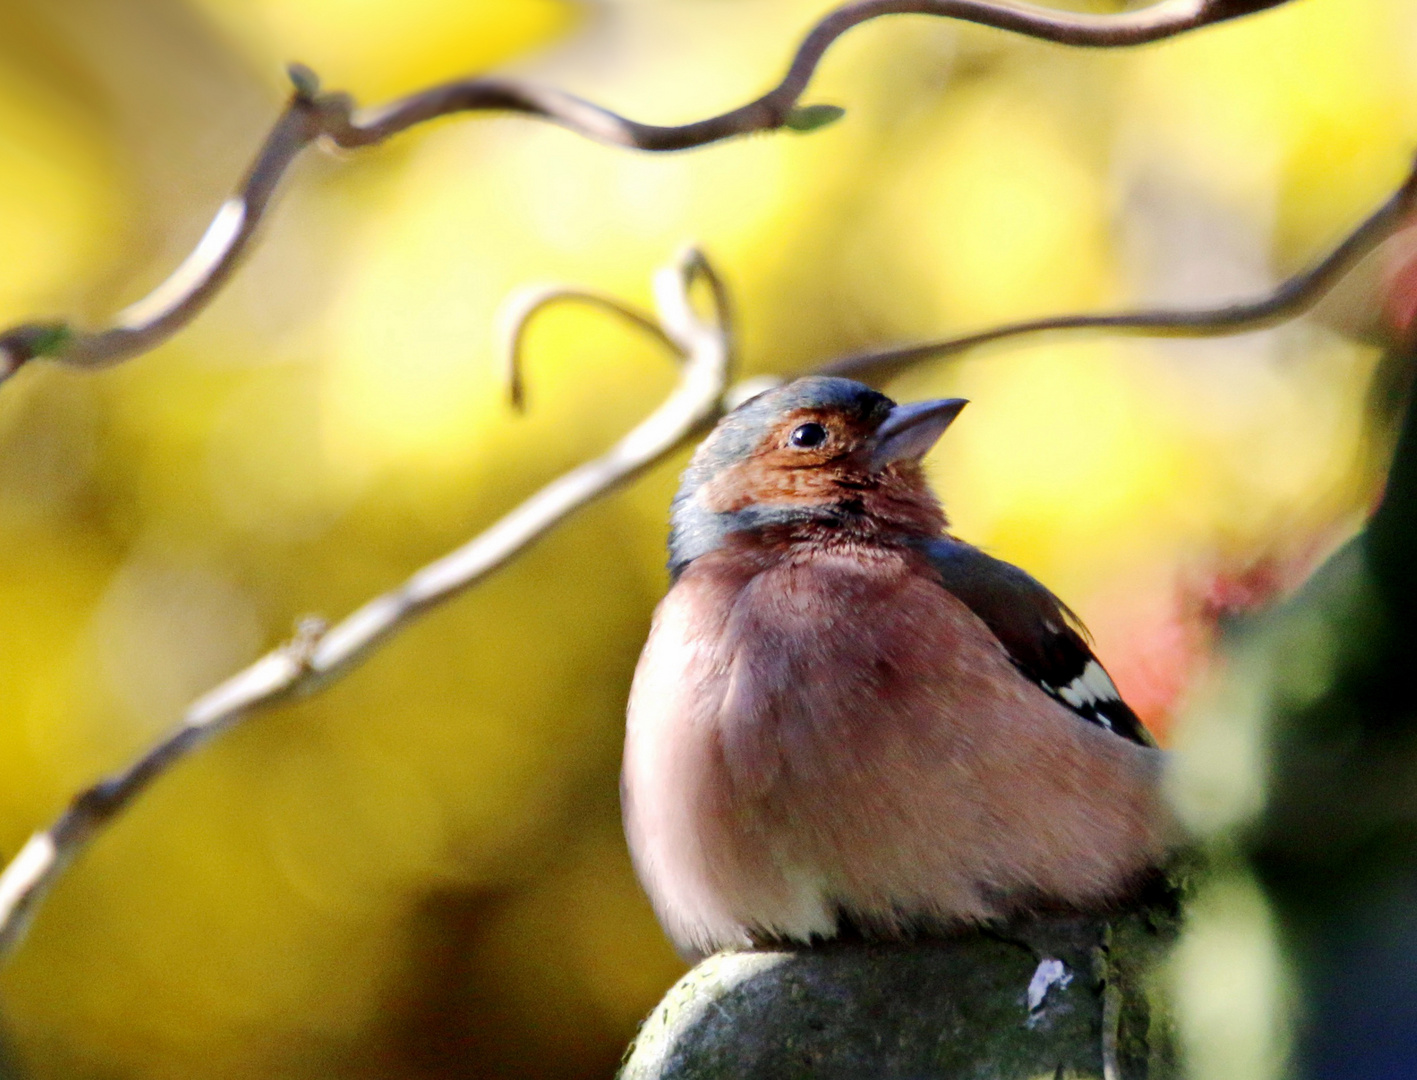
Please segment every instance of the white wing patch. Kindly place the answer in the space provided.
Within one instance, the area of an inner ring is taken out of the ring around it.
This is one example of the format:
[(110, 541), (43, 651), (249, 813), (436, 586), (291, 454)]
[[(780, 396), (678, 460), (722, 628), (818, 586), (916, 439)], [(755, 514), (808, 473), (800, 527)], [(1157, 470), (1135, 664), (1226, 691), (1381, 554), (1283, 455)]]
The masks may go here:
[[(1100, 664), (1095, 659), (1088, 662), (1081, 675), (1065, 686), (1058, 688), (1056, 692), (1061, 699), (1076, 709), (1082, 709), (1104, 703), (1120, 701), (1120, 696), (1114, 684)], [(1105, 716), (1098, 714), (1098, 720), (1110, 730), (1112, 726)]]

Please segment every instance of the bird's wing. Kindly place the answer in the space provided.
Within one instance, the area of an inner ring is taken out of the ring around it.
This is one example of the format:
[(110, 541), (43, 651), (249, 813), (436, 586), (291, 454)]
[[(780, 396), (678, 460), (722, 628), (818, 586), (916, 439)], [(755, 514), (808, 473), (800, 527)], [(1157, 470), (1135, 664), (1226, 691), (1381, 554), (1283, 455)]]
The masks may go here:
[(1154, 747), (1155, 741), (1129, 706), (1121, 698), (1114, 684), (1089, 647), (1077, 617), (1041, 583), (1022, 570), (961, 541), (943, 537), (922, 547), (943, 586), (972, 610), (996, 636), (1017, 668), (1046, 692), (1085, 719), (1139, 744)]

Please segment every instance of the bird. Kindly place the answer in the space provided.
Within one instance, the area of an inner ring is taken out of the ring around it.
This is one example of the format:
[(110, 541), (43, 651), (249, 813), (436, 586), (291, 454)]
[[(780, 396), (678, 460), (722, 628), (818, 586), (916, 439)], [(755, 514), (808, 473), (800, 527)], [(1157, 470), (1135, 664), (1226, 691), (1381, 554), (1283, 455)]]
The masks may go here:
[(692, 456), (672, 502), (669, 541), (670, 588), (656, 609), (629, 697), (621, 777), (622, 815), (633, 866), (668, 937), (688, 960), (725, 950), (812, 944), (850, 933), (888, 941), (946, 932), (1046, 909), (1109, 910), (1157, 872), (1177, 834), (1162, 791), (1167, 760), (1093, 653), (1081, 623), (1068, 607), (1028, 573), (952, 536), (921, 461), (968, 402), (960, 398), (897, 404), (884, 394), (850, 379), (812, 375), (760, 393), (724, 416)]

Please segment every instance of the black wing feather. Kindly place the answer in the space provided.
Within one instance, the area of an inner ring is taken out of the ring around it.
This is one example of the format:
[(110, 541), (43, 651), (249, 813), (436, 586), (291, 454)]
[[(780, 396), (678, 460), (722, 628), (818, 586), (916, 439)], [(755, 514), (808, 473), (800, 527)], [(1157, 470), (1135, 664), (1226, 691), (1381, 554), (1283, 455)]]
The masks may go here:
[(1142, 745), (1155, 746), (1154, 740), (1134, 712), (1125, 704), (1086, 641), (1081, 622), (1066, 605), (1029, 574), (966, 543), (943, 537), (924, 546), (925, 553), (946, 589), (967, 605), (996, 636), (1017, 668), (1049, 694), (1083, 718)]

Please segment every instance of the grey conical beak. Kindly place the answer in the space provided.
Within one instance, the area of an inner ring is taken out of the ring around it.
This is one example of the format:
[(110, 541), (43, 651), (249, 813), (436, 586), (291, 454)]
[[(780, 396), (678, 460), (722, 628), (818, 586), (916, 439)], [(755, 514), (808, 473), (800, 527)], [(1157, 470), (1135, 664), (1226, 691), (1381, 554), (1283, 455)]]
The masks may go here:
[(875, 433), (871, 453), (871, 469), (877, 471), (896, 461), (920, 459), (929, 451), (969, 401), (957, 398), (936, 400), (899, 405), (892, 409)]

